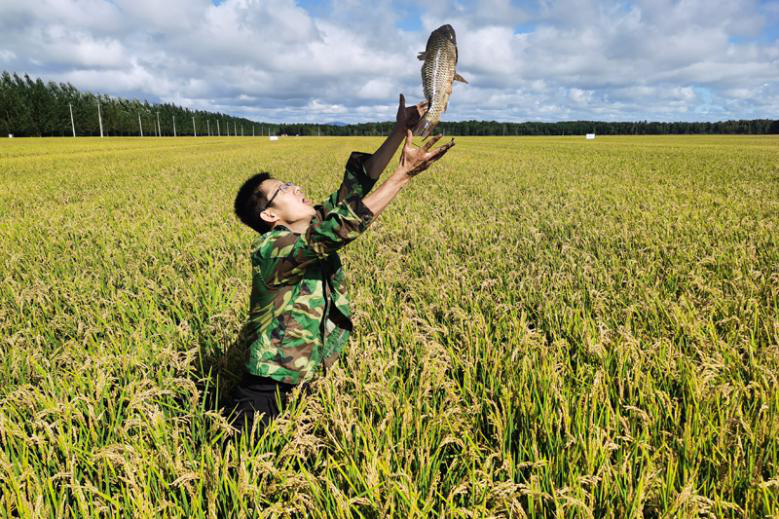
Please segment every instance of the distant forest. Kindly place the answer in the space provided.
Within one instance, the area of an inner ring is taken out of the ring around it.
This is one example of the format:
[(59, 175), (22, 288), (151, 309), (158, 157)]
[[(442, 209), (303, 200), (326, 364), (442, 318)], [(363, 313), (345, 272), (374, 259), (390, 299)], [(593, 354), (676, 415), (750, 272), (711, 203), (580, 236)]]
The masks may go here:
[[(131, 100), (80, 91), (68, 83), (44, 82), (40, 79), (4, 72), (0, 78), (0, 135), (29, 136), (93, 136), (191, 136), (313, 135), (344, 136), (387, 135), (394, 122), (376, 122), (353, 124), (286, 124), (258, 122), (225, 114), (190, 109), (167, 103), (152, 104), (147, 101)], [(584, 121), (515, 123), (488, 121), (440, 122), (438, 132), (448, 135), (494, 136), (499, 135), (581, 135), (588, 133), (608, 135), (685, 134), (779, 134), (779, 120), (759, 119), (713, 122), (656, 122), (646, 121), (624, 122)]]

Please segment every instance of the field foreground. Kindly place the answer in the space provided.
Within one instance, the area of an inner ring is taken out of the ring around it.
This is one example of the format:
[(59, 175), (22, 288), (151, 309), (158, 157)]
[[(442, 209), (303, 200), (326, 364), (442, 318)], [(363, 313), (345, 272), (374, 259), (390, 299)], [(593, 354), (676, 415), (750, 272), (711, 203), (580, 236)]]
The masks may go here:
[(414, 181), (365, 233), (341, 253), (351, 289), (357, 331), (338, 364), (255, 444), (235, 441), (208, 402), (232, 387), (241, 364), (238, 334), (247, 312), (250, 283), (249, 247), (254, 235), (232, 216), (232, 200), (241, 181), (259, 169), (303, 185), (314, 200), (336, 189), (350, 150), (374, 151), (379, 138), (216, 138), (3, 140), (0, 149), (0, 515), (28, 517), (219, 517), (223, 516), (508, 517), (778, 517), (779, 508), (779, 137), (611, 137), (607, 138), (461, 138), (446, 158)]

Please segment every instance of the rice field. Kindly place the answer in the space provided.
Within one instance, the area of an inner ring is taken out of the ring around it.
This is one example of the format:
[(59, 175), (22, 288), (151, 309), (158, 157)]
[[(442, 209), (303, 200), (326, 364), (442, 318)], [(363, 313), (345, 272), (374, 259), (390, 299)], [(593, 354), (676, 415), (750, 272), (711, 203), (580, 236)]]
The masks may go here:
[(779, 137), (672, 137), (460, 138), (445, 159), (413, 181), (362, 237), (341, 252), (353, 302), (356, 330), (341, 361), (256, 442), (235, 439), (212, 403), (233, 386), (241, 368), (240, 330), (248, 312), (251, 232), (232, 215), (232, 200), (242, 180), (260, 169), (302, 185), (318, 200), (337, 187), (350, 150), (374, 151), (380, 138), (209, 138), (16, 139), (0, 141), (0, 517), (739, 517), (779, 517)]

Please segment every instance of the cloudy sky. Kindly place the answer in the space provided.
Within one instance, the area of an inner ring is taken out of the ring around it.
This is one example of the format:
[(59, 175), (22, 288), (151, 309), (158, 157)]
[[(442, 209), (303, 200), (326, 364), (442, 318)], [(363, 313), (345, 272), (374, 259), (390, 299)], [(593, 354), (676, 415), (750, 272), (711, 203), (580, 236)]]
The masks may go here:
[(457, 32), (460, 61), (457, 69), (471, 84), (456, 83), (445, 120), (486, 119), (503, 121), (612, 120), (714, 121), (735, 118), (779, 118), (779, 0), (643, 0), (622, 2), (585, 0), (511, 2), (504, 0), (325, 1), (253, 0), (0, 0), (0, 69), (74, 84), (78, 88), (125, 97), (172, 102), (193, 108), (216, 110), (260, 121), (289, 122), (369, 121), (393, 119), (399, 91), (414, 103), (422, 98), (419, 53), (432, 29), (449, 22)]

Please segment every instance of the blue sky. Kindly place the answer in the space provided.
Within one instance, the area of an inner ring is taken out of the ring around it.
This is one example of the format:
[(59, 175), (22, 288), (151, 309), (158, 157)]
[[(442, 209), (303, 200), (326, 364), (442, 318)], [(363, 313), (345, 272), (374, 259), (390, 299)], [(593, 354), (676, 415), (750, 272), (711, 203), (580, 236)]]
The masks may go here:
[(445, 22), (457, 30), (460, 61), (457, 69), (471, 84), (456, 83), (445, 120), (550, 121), (584, 119), (615, 120), (709, 121), (744, 118), (779, 118), (779, 0), (652, 0), (618, 1), (573, 0), (522, 2), (495, 0), (360, 1), (226, 0), (0, 0), (0, 69), (69, 82), (83, 89), (241, 115), (260, 121), (290, 122), (367, 121), (392, 119), (400, 91), (413, 103), (423, 97), (417, 52), (423, 49), (429, 32)]

